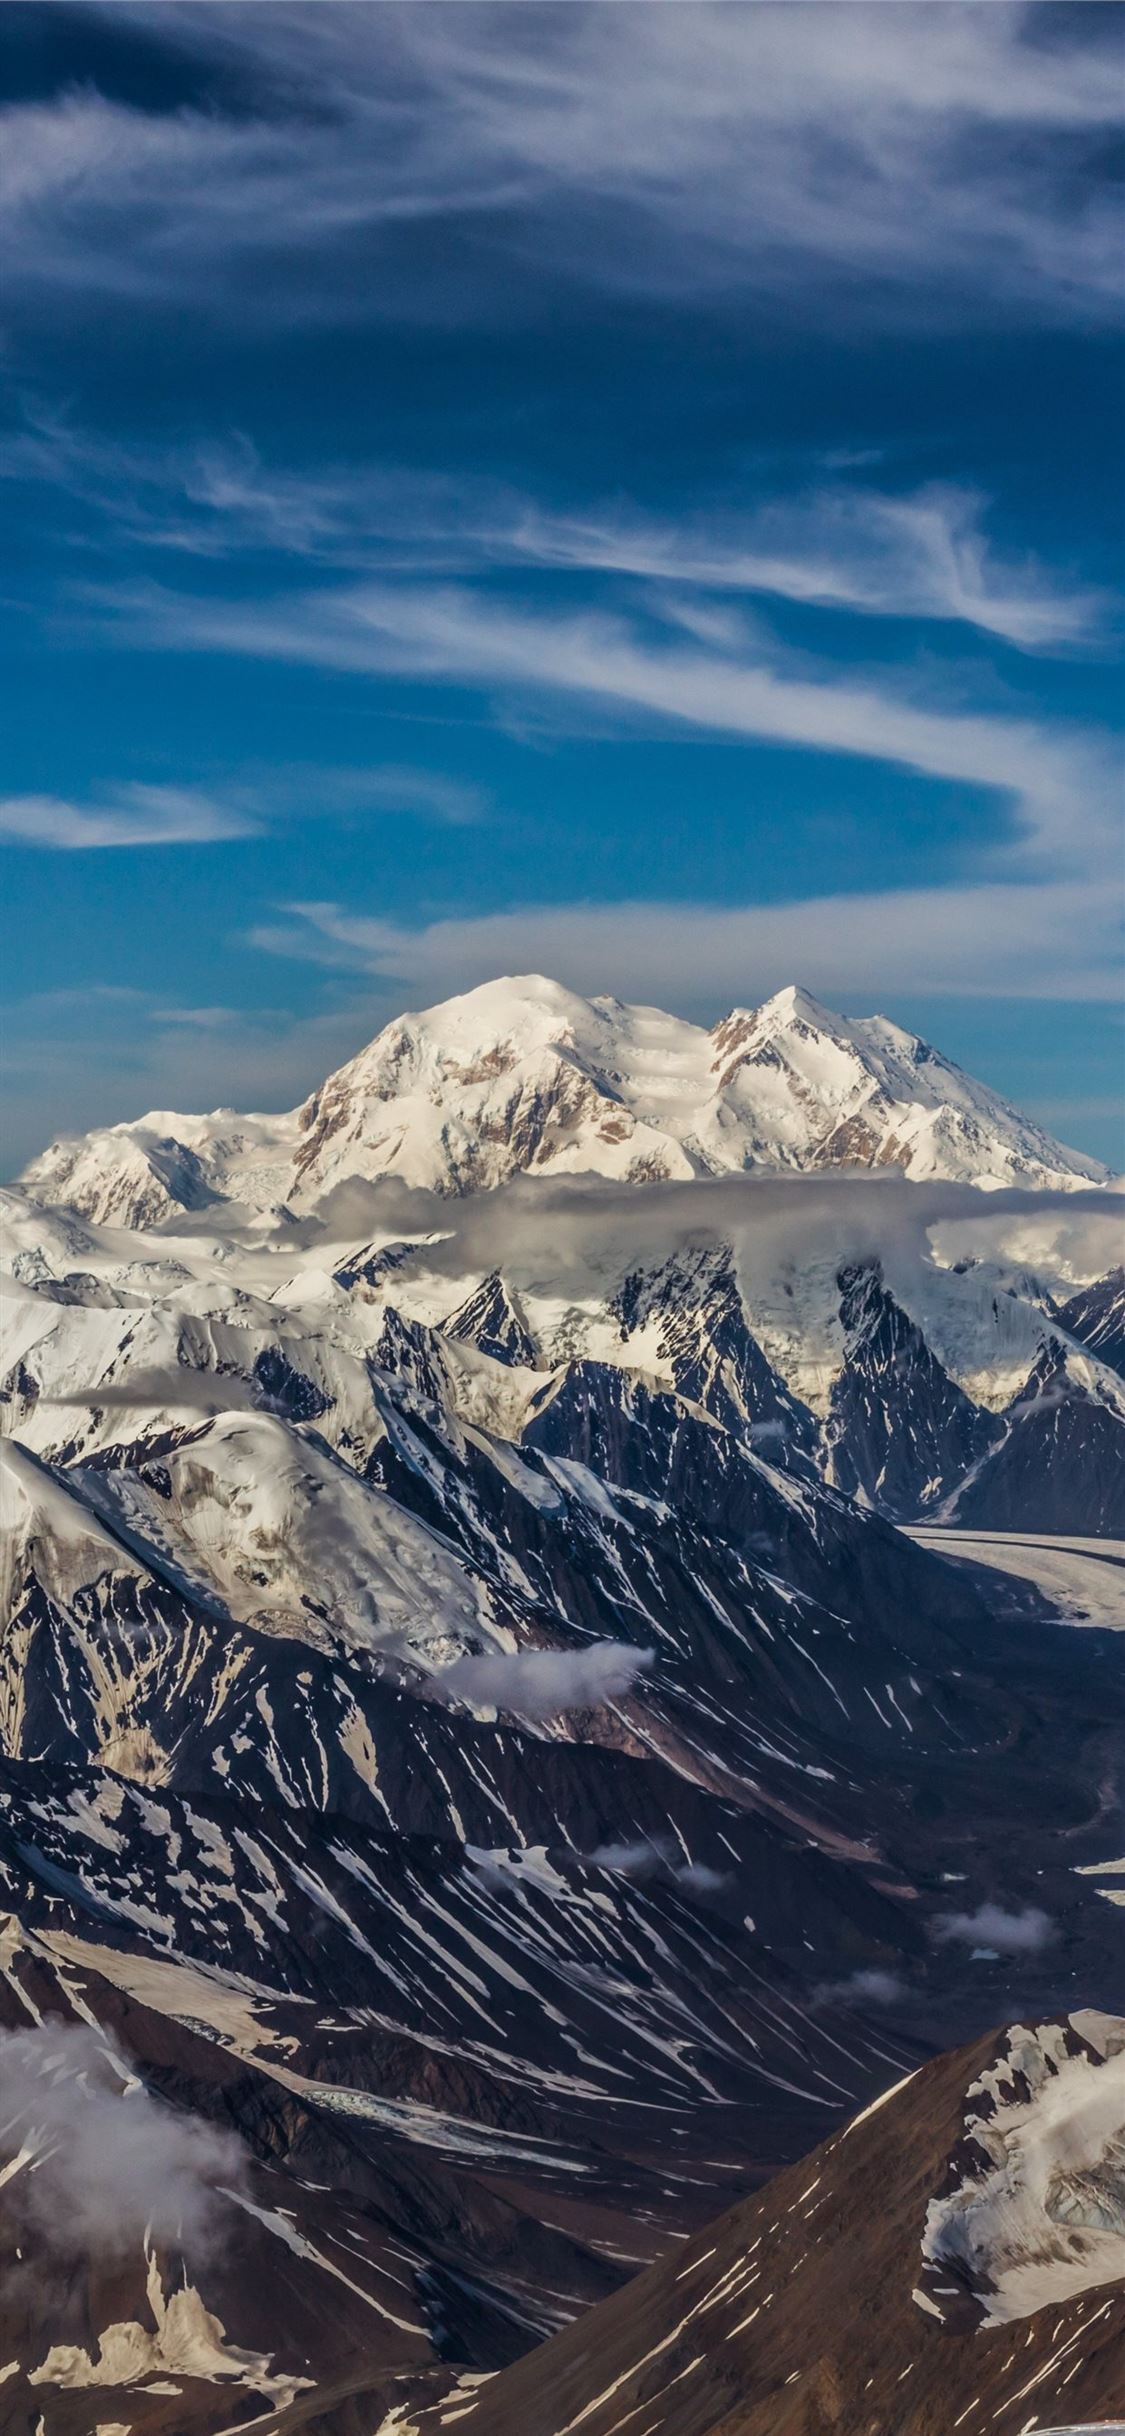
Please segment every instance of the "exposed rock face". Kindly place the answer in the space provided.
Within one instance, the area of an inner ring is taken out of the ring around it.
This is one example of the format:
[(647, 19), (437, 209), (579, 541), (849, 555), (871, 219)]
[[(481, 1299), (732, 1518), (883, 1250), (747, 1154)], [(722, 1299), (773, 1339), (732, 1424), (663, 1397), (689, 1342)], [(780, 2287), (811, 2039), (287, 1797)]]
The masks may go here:
[(444, 1322), (444, 1333), (455, 1340), (475, 1344), (480, 1351), (508, 1365), (533, 1368), (537, 1366), (538, 1348), (516, 1299), (508, 1290), (499, 1271), (493, 1271), (453, 1314)]
[(626, 1277), (614, 1304), (626, 1350), (642, 1331), (655, 1332), (657, 1355), (680, 1396), (700, 1406), (725, 1427), (744, 1433), (770, 1459), (787, 1467), (811, 1456), (817, 1435), (814, 1416), (789, 1389), (752, 1334), (731, 1256), (722, 1249), (674, 1257), (653, 1271), (636, 1271)]
[(840, 1313), (846, 1344), (845, 1364), (833, 1387), (826, 1432), (826, 1473), (838, 1486), (894, 1518), (907, 1519), (922, 1515), (949, 1497), (998, 1436), (1002, 1427), (991, 1414), (979, 1408), (946, 1373), (928, 1346), (920, 1328), (908, 1318), (885, 1287), (876, 1263), (849, 1266), (840, 1276)]
[(1058, 1315), (1062, 1328), (1101, 1361), (1125, 1377), (1125, 1268), (1118, 1268), (1102, 1279), (1082, 1288), (1063, 1305)]
[(994, 1444), (957, 1492), (949, 1512), (959, 1526), (986, 1525), (992, 1529), (1067, 1534), (1076, 1528), (1120, 1536), (1125, 1532), (1125, 1464), (1122, 1460), (1121, 1406), (1107, 1375), (1094, 1364), (1054, 1346), (1044, 1348), (1025, 1385), (1008, 1410)]

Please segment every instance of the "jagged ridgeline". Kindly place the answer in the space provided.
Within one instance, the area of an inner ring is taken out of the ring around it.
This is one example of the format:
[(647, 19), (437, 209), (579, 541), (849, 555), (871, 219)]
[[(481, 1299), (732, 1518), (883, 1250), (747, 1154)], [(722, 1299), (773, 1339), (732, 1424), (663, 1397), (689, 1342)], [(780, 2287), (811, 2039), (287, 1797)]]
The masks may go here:
[[(843, 1021), (794, 990), (711, 1030), (533, 980), (501, 983), (394, 1025), (291, 1116), (154, 1116), (48, 1150), (6, 1200), (2, 1480), (0, 2095), (8, 2130), (0, 2224), (21, 2272), (0, 2281), (0, 2429), (208, 2436), (238, 2424), (404, 2434), (416, 2409), (488, 2412), (531, 2349), (680, 2245), (945, 2045), (1082, 2000), (1125, 2012), (1114, 1813), (1122, 1711), (1123, 1380), (1119, 1235), (1105, 1176), (892, 1024)], [(81, 2178), (112, 2193), (113, 2242), (76, 2196)]]

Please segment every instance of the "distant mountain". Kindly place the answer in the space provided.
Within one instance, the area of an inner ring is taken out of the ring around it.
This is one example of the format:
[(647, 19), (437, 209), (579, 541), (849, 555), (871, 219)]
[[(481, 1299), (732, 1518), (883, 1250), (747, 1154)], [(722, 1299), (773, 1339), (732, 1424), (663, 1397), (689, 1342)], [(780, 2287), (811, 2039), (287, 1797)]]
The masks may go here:
[(337, 1182), (389, 1176), (448, 1195), (488, 1189), (518, 1173), (599, 1175), (638, 1182), (765, 1169), (897, 1168), (912, 1178), (1065, 1189), (1105, 1177), (1098, 1163), (1067, 1149), (928, 1045), (882, 1017), (846, 1020), (792, 986), (753, 1010), (736, 1009), (708, 1031), (657, 1010), (579, 996), (539, 976), (490, 983), (420, 1014), (399, 1017), (294, 1112), (280, 1118), (156, 1114), (50, 1147), (22, 1179), (35, 1199), (68, 1206), (102, 1223), (145, 1227), (214, 1199), (305, 1207)]
[[(584, 999), (534, 977), (489, 985), (419, 1016), (399, 1018), (300, 1109), (285, 1117), (154, 1117), (52, 1147), (27, 1171), (26, 1190), (78, 1244), (82, 1218), (112, 1235), (73, 1262), (42, 1251), (42, 1218), (13, 1216), (15, 1276), (75, 1306), (144, 1303), (148, 1317), (121, 1330), (124, 1365), (236, 1366), (254, 1313), (256, 1392), (266, 1393), (282, 1334), (320, 1335), (312, 1393), (338, 1411), (344, 1346), (363, 1401), (362, 1366), (396, 1315), (442, 1331), (443, 1395), (508, 1436), (525, 1425), (525, 1402), (564, 1361), (593, 1359), (650, 1372), (789, 1469), (805, 1464), (897, 1521), (947, 1512), (1003, 1528), (1030, 1528), (1047, 1453), (1057, 1472), (1050, 1528), (1125, 1530), (1120, 1276), (917, 1252), (902, 1225), (891, 1270), (870, 1242), (870, 1213), (849, 1229), (843, 1200), (798, 1242), (780, 1217), (710, 1249), (715, 1227), (700, 1205), (700, 1236), (665, 1256), (643, 1250), (627, 1197), (663, 1180), (901, 1172), (910, 1181), (1080, 1191), (1104, 1172), (1056, 1143), (930, 1048), (880, 1018), (846, 1022), (793, 988), (707, 1032), (655, 1011)], [(426, 1248), (458, 1228), (453, 1210), (525, 1176), (542, 1189), (601, 1182), (608, 1212), (590, 1254), (497, 1222), (490, 1266), (441, 1267)], [(95, 1342), (86, 1323), (70, 1322), (32, 1359), (23, 1317), (9, 1333), (9, 1395), (78, 1390)], [(337, 1216), (333, 1187), (393, 1182), (430, 1190), (452, 1210), (448, 1229), (420, 1215), (415, 1236), (364, 1238), (362, 1196)], [(173, 1318), (199, 1306), (202, 1260), (208, 1318), (219, 1318), (213, 1284), (239, 1285), (234, 1343), (197, 1354), (198, 1330)], [(1064, 1456), (1065, 1418), (1045, 1437), (1042, 1380), (1066, 1375), (1068, 1405), (1087, 1404), (1082, 1458)], [(25, 1414), (19, 1430), (49, 1456), (69, 1441)], [(115, 1400), (122, 1390), (108, 1322), (95, 1333)], [(149, 1248), (134, 1262), (113, 1234)], [(1011, 1433), (1035, 1399), (1034, 1426)]]
[(455, 2421), (459, 2436), (616, 2436), (636, 2426), (650, 2436), (845, 2436), (942, 2436), (1035, 2431), (1112, 2436), (1125, 2412), (1125, 2021), (1089, 2011), (1014, 2028), (929, 2064), (797, 2165), (527, 2359), (448, 2406), (411, 2415), (414, 2436), (435, 2436)]

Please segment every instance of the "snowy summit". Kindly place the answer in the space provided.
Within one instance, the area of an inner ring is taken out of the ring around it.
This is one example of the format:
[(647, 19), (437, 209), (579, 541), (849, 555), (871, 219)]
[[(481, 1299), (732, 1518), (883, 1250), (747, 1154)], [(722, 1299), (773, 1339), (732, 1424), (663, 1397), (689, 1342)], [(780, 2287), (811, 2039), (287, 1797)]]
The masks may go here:
[(398, 1017), (294, 1111), (278, 1117), (157, 1113), (49, 1147), (22, 1179), (36, 1199), (69, 1206), (102, 1223), (148, 1225), (215, 1199), (308, 1208), (338, 1182), (390, 1176), (449, 1196), (495, 1187), (519, 1172), (596, 1175), (640, 1183), (761, 1169), (897, 1168), (911, 1179), (961, 1181), (984, 1187), (1072, 1188), (1105, 1178), (1098, 1163), (1057, 1143), (1016, 1109), (921, 1040), (880, 1016), (850, 1020), (827, 1009), (802, 988), (787, 987), (755, 1009), (736, 1008), (708, 1030), (655, 1008), (578, 995), (541, 975), (497, 980), (424, 1011)]

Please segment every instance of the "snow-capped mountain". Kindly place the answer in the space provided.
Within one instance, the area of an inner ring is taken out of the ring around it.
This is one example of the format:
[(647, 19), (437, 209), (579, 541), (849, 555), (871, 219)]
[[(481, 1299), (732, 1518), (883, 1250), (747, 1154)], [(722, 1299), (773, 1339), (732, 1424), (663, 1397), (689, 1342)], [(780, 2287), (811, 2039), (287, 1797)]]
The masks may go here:
[[(1073, 1441), (1052, 1528), (1121, 1528), (1119, 1286), (1060, 1219), (1037, 1236), (1033, 1205), (988, 1234), (988, 1185), (1080, 1193), (1100, 1176), (925, 1046), (881, 1019), (845, 1022), (794, 989), (707, 1032), (655, 1011), (584, 999), (535, 978), (492, 984), (417, 1017), (402, 1017), (291, 1116), (182, 1118), (165, 1113), (46, 1151), (25, 1180), (54, 1216), (12, 1215), (13, 1276), (75, 1309), (71, 1320), (28, 1306), (8, 1328), (9, 1395), (50, 1400), (18, 1426), (48, 1456), (69, 1445), (57, 1399), (102, 1379), (117, 1405), (126, 1371), (245, 1368), (246, 1328), (255, 1330), (254, 1394), (266, 1396), (271, 1365), (294, 1365), (335, 1432), (366, 1398), (366, 1364), (396, 1316), (441, 1332), (442, 1393), (464, 1414), (518, 1437), (527, 1400), (564, 1361), (591, 1358), (645, 1371), (749, 1431), (783, 1463), (811, 1461), (840, 1486), (901, 1520), (952, 1510), (964, 1490), (966, 1519), (1032, 1528), (1041, 1473)], [(894, 1199), (910, 1184), (980, 1190), (981, 1224), (927, 1225), (925, 1202)], [(804, 1176), (808, 1197), (708, 1204), (724, 1178), (764, 1193)], [(378, 1192), (412, 1188), (406, 1234), (379, 1220)], [(881, 1178), (881, 1199), (848, 1201), (867, 1169)], [(542, 1221), (510, 1196), (539, 1189)], [(659, 1184), (701, 1200), (662, 1203)], [(117, 1323), (92, 1309), (145, 1312)]]
[[(0, 2279), (0, 2425), (70, 2436), (90, 2422), (161, 2436), (212, 2436), (246, 2422), (406, 2430), (439, 2394), (453, 2413), (505, 2401), (513, 2363), (934, 2051), (1003, 2014), (1058, 2011), (1060, 1984), (1125, 2007), (1112, 1821), (1125, 1637), (1067, 1630), (1030, 1584), (965, 1557), (967, 1532), (1120, 1530), (1125, 1422), (1111, 1200), (1047, 1144), (1046, 1191), (989, 1196), (1033, 1137), (998, 1120), (969, 1179), (968, 1102), (944, 1097), (908, 1139), (943, 1175), (836, 1173), (843, 1106), (891, 1145), (889, 1027), (842, 1025), (786, 995), (722, 1043), (720, 1084), (700, 1089), (719, 1036), (533, 984), (506, 984), (395, 1027), (293, 1118), (157, 1119), (45, 1155), (30, 1193), (4, 1196), (0, 1395), (0, 2122), (0, 2236), (34, 2266), (36, 2289)], [(110, 2268), (68, 2197), (43, 2214), (70, 2143), (91, 2157), (104, 2124), (115, 2156), (167, 2157), (184, 2223), (129, 2199)]]
[(638, 1182), (769, 1169), (812, 1171), (850, 1166), (900, 1170), (911, 1178), (1066, 1189), (1103, 1178), (1099, 1164), (1065, 1148), (926, 1044), (882, 1017), (852, 1020), (833, 1014), (800, 988), (786, 988), (755, 1010), (735, 1009), (709, 1031), (655, 1009), (578, 996), (539, 975), (490, 983), (420, 1014), (399, 1017), (297, 1109), (283, 1117), (183, 1116), (162, 1112), (49, 1148), (28, 1170), (23, 1182), (36, 1199), (73, 1208), (106, 1224), (148, 1225), (221, 1197), (263, 1208), (283, 1202), (304, 1209), (338, 1182), (387, 1176), (449, 1196), (495, 1187), (519, 1172), (596, 1175)]

